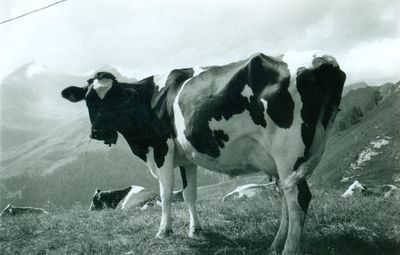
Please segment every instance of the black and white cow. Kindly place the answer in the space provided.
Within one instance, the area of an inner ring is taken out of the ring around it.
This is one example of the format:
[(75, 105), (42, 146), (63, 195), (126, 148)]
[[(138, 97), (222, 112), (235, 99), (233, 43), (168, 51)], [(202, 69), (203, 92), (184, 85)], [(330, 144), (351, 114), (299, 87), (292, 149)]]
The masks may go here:
[(94, 194), (92, 198), (92, 201), (89, 207), (89, 211), (96, 210), (109, 209), (114, 209), (117, 207), (121, 200), (123, 200), (131, 190), (133, 187), (135, 190), (135, 187), (131, 186), (128, 187), (123, 189), (119, 189), (102, 191), (100, 189), (96, 189)]
[(22, 214), (48, 214), (49, 212), (41, 208), (29, 207), (23, 207), (13, 206), (10, 204), (8, 204), (3, 210), (0, 214), (0, 217), (3, 216), (9, 215), (14, 216)]
[(275, 57), (256, 54), (247, 59), (226, 65), (203, 68), (175, 69), (163, 77), (152, 76), (132, 84), (118, 82), (112, 74), (104, 72), (97, 73), (84, 87), (68, 87), (62, 91), (62, 96), (74, 103), (85, 99), (92, 125), (91, 136), (110, 145), (116, 143), (118, 132), (126, 139), (133, 153), (147, 163), (152, 174), (158, 178), (162, 203), (162, 217), (157, 237), (162, 238), (172, 232), (171, 207), (174, 167), (180, 167), (186, 171), (187, 184), (183, 194), (189, 210), (190, 219), (189, 236), (193, 236), (201, 229), (195, 206), (197, 183), (197, 165), (232, 176), (257, 172), (262, 172), (279, 178), (283, 191), (281, 224), (272, 246), (274, 250), (283, 250), (283, 254), (294, 254), (299, 250), (304, 220), (311, 197), (306, 180), (320, 160), (324, 150), (326, 139), (339, 107), (345, 76), (334, 58), (327, 55), (291, 54)]
[(351, 197), (355, 194), (361, 194), (365, 196), (379, 196), (387, 198), (388, 197), (396, 197), (398, 200), (400, 197), (400, 188), (394, 185), (389, 184), (379, 185), (368, 185), (362, 184), (357, 180), (355, 181), (354, 181), (342, 195), (343, 198)]
[[(89, 211), (97, 210), (110, 209), (114, 209), (119, 208), (123, 210), (131, 208), (137, 208), (146, 209), (154, 205), (158, 204), (161, 200), (159, 195), (153, 191), (141, 186), (133, 185), (123, 189), (118, 189), (102, 191), (100, 189), (96, 189), (89, 207)], [(172, 202), (183, 202), (183, 190), (173, 191)]]

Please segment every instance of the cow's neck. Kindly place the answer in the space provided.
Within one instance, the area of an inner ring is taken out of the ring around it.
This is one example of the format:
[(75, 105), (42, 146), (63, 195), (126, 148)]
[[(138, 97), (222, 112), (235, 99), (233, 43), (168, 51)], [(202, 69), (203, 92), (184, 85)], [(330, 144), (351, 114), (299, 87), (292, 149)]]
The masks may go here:
[(140, 85), (135, 89), (138, 95), (139, 100), (141, 100), (139, 104), (133, 112), (135, 112), (126, 114), (129, 116), (124, 125), (119, 127), (117, 131), (122, 134), (128, 143), (133, 153), (140, 158), (145, 161), (151, 147), (154, 149), (155, 157), (159, 159), (158, 166), (163, 162), (163, 155), (168, 150), (167, 143), (167, 139), (173, 136), (171, 126), (167, 119), (164, 115), (158, 112), (157, 105), (153, 104), (152, 99), (157, 97), (158, 92), (155, 88), (153, 80), (151, 79)]

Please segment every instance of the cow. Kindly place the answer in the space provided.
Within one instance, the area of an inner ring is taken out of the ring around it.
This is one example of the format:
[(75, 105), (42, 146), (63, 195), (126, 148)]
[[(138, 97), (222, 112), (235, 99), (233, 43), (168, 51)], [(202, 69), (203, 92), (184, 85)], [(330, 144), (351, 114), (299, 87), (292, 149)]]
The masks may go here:
[(399, 198), (400, 194), (400, 188), (394, 185), (389, 184), (379, 185), (369, 185), (361, 184), (357, 179), (356, 182), (355, 180), (341, 196), (345, 198), (353, 196), (355, 192), (360, 193), (365, 196), (379, 196), (387, 198), (388, 197), (394, 197)]
[(135, 188), (135, 186), (129, 186), (129, 187), (122, 189), (121, 189), (102, 191), (100, 189), (96, 189), (94, 194), (92, 198), (92, 201), (89, 207), (89, 211), (107, 209), (109, 208), (114, 210), (118, 205), (122, 199), (124, 199), (126, 195), (130, 192), (132, 188)]
[(267, 184), (247, 184), (239, 186), (234, 190), (227, 194), (222, 198), (222, 202), (224, 202), (229, 199), (234, 199), (249, 198), (249, 199), (257, 197), (262, 196), (270, 195), (271, 193), (269, 186), (270, 186), (276, 183), (269, 183)]
[(49, 212), (41, 208), (27, 207), (21, 207), (13, 206), (10, 204), (8, 204), (5, 208), (0, 214), (0, 217), (3, 216), (9, 215), (14, 216), (22, 214), (28, 214), (32, 213), (37, 214), (49, 214)]
[[(133, 185), (123, 189), (119, 189), (103, 191), (96, 189), (89, 207), (89, 211), (97, 210), (110, 209), (114, 209), (119, 208), (123, 210), (131, 208), (139, 207), (142, 209), (146, 209), (152, 206), (157, 204), (160, 200), (160, 196), (156, 193), (141, 186)], [(183, 201), (183, 190), (173, 191), (173, 202), (179, 202)]]
[(275, 252), (283, 250), (283, 254), (293, 254), (299, 251), (305, 217), (312, 196), (306, 181), (320, 160), (323, 153), (327, 137), (337, 113), (346, 76), (332, 56), (320, 54), (291, 53), (274, 57), (258, 53), (244, 60), (220, 66), (176, 69), (163, 76), (151, 76), (137, 82), (128, 84), (120, 82), (109, 72), (97, 72), (83, 87), (71, 86), (62, 90), (62, 96), (72, 102), (85, 100), (91, 123), (91, 138), (99, 140), (110, 146), (116, 143), (119, 134), (124, 137), (133, 153), (147, 164), (152, 175), (158, 178), (162, 204), (161, 223), (156, 237), (163, 238), (172, 233), (171, 203), (174, 183), (174, 168), (179, 167), (186, 175), (187, 185), (182, 192), (189, 211), (189, 238), (198, 235), (201, 227), (196, 208), (197, 166), (232, 176), (261, 172), (279, 178), (280, 186), (283, 190), (281, 223), (271, 247)]

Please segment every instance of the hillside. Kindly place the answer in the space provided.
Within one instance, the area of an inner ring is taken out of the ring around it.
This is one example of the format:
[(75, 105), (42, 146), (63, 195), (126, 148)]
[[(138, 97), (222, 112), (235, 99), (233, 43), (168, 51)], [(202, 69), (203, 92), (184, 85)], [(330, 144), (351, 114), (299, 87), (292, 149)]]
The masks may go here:
[[(354, 123), (342, 130), (339, 128), (333, 132), (328, 140), (323, 158), (312, 177), (313, 182), (323, 185), (327, 184), (341, 187), (356, 179), (365, 183), (379, 184), (392, 183), (400, 177), (400, 130), (398, 127), (400, 123), (400, 96), (399, 83), (397, 83), (397, 90), (390, 85), (391, 94), (383, 94), (389, 87), (376, 87), (362, 88), (348, 93), (342, 100), (342, 111), (338, 116), (336, 127), (338, 127), (345, 116), (351, 114), (351, 107), (357, 105), (361, 110)], [(376, 97), (372, 96), (379, 90), (384, 92)], [(360, 97), (358, 92), (364, 97)], [(375, 100), (378, 96), (379, 100)]]
[(342, 96), (344, 96), (349, 92), (353, 90), (358, 90), (356, 89), (364, 88), (370, 86), (367, 83), (363, 82), (357, 82), (359, 83), (355, 83), (345, 86), (342, 93)]

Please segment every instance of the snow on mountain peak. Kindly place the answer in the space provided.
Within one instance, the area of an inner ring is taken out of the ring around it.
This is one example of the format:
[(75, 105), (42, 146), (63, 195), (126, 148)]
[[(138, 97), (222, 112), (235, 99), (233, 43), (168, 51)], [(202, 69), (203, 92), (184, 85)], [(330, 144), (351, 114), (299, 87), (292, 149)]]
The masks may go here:
[(41, 64), (36, 62), (33, 62), (27, 67), (26, 72), (27, 77), (32, 78), (34, 75), (48, 71), (48, 70), (47, 66)]

